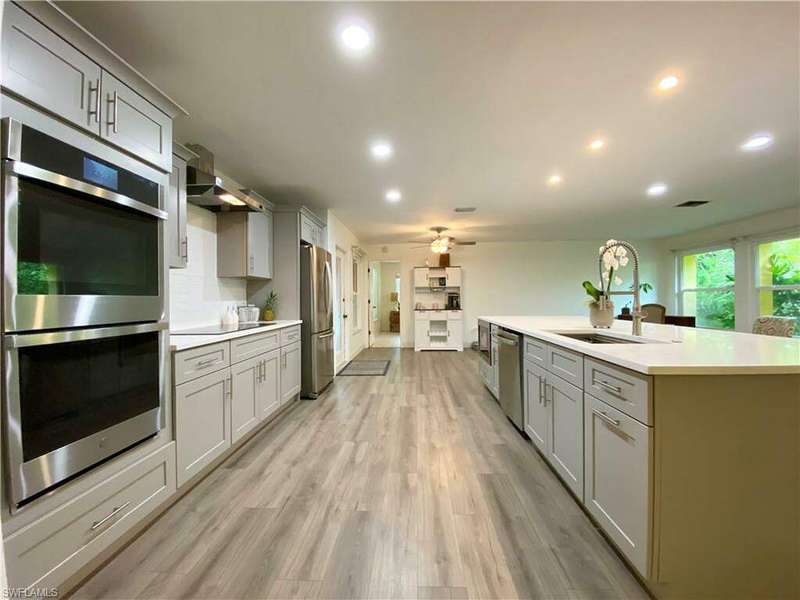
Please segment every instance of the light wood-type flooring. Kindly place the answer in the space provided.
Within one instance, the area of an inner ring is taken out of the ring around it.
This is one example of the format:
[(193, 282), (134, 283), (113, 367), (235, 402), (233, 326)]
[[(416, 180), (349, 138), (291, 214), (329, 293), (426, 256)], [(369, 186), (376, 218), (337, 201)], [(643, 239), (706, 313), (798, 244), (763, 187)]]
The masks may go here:
[(511, 426), (478, 377), (478, 353), (418, 353), (405, 349), (370, 349), (358, 358), (391, 358), (391, 368), (384, 377), (340, 377), (319, 400), (298, 402), (174, 505), (144, 533), (75, 591), (75, 598), (205, 598), (417, 598), (421, 599), (476, 598), (648, 598), (643, 590), (528, 441)]

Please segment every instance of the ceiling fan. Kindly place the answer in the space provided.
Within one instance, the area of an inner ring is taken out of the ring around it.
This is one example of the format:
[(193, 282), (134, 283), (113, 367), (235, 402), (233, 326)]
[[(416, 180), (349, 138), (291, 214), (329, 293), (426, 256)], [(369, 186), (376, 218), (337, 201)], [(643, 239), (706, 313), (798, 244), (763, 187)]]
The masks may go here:
[(449, 228), (441, 226), (430, 227), (430, 231), (434, 232), (436, 235), (435, 239), (431, 241), (428, 246), (417, 246), (416, 248), (430, 247), (431, 252), (438, 254), (444, 254), (449, 252), (455, 245), (464, 246), (471, 246), (476, 245), (476, 241), (458, 241), (454, 238), (452, 236), (442, 235)]

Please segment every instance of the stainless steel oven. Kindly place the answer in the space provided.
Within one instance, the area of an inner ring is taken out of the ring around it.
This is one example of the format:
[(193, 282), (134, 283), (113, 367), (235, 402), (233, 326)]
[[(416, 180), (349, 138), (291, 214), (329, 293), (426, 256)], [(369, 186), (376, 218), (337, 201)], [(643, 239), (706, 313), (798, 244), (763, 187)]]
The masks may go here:
[(14, 119), (2, 119), (2, 172), (4, 209), (4, 332), (18, 332), (162, 320), (164, 316), (164, 263), (163, 256), (164, 188), (144, 165), (138, 172), (114, 164), (103, 144), (92, 145), (93, 153), (75, 147)]
[(6, 449), (12, 506), (18, 507), (101, 462), (157, 434), (164, 425), (163, 403), (165, 380), (165, 356), (168, 349), (168, 325), (163, 322), (109, 327), (4, 335)]
[(492, 365), (492, 352), (491, 325), (489, 322), (478, 319), (478, 335), (479, 353), (482, 359), (490, 365)]

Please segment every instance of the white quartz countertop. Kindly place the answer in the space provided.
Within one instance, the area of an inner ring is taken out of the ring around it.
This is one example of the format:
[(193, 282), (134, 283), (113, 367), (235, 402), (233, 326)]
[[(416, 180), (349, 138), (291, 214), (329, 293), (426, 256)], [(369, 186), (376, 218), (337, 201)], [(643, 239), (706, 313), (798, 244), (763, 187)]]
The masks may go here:
[(800, 374), (800, 339), (774, 337), (744, 333), (643, 323), (642, 336), (653, 343), (611, 344), (593, 344), (559, 335), (555, 332), (589, 332), (631, 335), (631, 321), (615, 321), (610, 329), (592, 329), (587, 316), (488, 316), (481, 319), (519, 333), (536, 337), (605, 361), (646, 374)]
[(181, 351), (210, 344), (228, 341), (236, 338), (245, 337), (250, 335), (259, 334), (301, 324), (302, 320), (278, 320), (274, 324), (261, 327), (219, 334), (181, 335), (179, 331), (170, 331), (170, 351)]

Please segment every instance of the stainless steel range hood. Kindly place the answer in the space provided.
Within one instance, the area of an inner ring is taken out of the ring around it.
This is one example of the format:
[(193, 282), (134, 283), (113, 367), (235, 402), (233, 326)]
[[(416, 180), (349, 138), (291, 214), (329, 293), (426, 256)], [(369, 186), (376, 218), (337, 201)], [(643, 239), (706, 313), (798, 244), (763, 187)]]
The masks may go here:
[(216, 175), (214, 168), (214, 156), (208, 149), (198, 144), (185, 144), (188, 148), (197, 154), (198, 158), (191, 160), (187, 167), (187, 201), (215, 212), (222, 211), (263, 211), (265, 207), (261, 201), (252, 194), (242, 193), (234, 183), (221, 176)]

